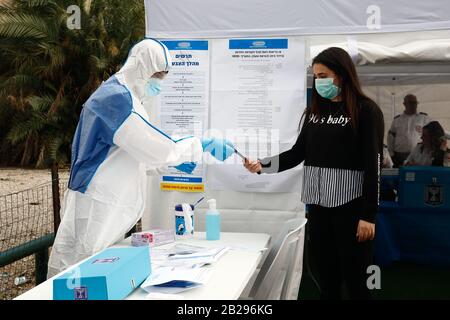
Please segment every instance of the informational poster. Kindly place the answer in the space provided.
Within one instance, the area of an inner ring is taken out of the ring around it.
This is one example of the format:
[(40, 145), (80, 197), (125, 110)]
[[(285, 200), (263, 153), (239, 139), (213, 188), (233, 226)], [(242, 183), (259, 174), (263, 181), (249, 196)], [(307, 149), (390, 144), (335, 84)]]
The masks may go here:
[[(161, 97), (161, 106), (159, 112), (161, 129), (173, 136), (185, 136), (192, 135), (201, 137), (208, 124), (209, 92), (209, 54), (208, 41), (201, 40), (182, 40), (174, 41), (162, 41), (169, 49), (172, 59), (172, 68), (163, 82)], [(189, 175), (172, 168), (167, 174), (162, 177), (161, 190), (172, 190), (188, 192), (204, 192), (204, 167), (200, 162), (193, 173)]]
[[(279, 154), (283, 151), (290, 149), (298, 137), (300, 120), (306, 104), (306, 84), (305, 49), (304, 40), (297, 38), (271, 38), (269, 39), (228, 39), (212, 41), (211, 72), (211, 130), (216, 135), (221, 135), (234, 143), (239, 152), (251, 159), (258, 159)], [(296, 169), (273, 175), (260, 175), (252, 174), (245, 170), (239, 157), (234, 156), (223, 163), (208, 166), (208, 180), (212, 189), (257, 192), (300, 192), (300, 170)]]

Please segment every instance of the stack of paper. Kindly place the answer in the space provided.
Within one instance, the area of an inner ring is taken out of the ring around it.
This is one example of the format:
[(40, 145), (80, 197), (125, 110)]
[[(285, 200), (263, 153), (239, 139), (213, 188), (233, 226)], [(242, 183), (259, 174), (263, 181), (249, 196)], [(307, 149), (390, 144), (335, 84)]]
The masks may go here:
[(215, 247), (211, 248), (195, 246), (183, 244), (177, 244), (169, 248), (155, 248), (151, 251), (152, 255), (152, 273), (141, 286), (146, 291), (150, 293), (175, 294), (204, 285), (209, 278), (211, 270), (207, 268), (202, 268), (202, 266), (216, 262), (221, 256), (230, 249), (227, 247)]
[(141, 288), (150, 293), (159, 293), (174, 294), (198, 287), (206, 283), (210, 277), (211, 273), (211, 269), (203, 268), (187, 268), (165, 267), (161, 267), (154, 270), (151, 275), (147, 278), (141, 286)]
[(192, 268), (193, 267), (198, 267), (215, 262), (230, 249), (227, 247), (220, 247), (208, 248), (188, 245), (178, 244), (168, 249), (154, 249), (152, 252), (152, 264), (158, 267), (163, 266), (176, 266)]

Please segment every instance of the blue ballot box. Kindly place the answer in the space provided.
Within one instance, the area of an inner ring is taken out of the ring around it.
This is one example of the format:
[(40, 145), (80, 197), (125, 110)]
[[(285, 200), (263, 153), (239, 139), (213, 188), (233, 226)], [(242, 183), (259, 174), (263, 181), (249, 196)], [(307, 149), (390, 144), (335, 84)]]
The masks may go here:
[(81, 264), (77, 267), (61, 275), (53, 280), (53, 300), (116, 300), (123, 299), (142, 283), (151, 274), (150, 255), (149, 246), (143, 246), (141, 247), (132, 247), (110, 248), (99, 253)]
[(376, 218), (376, 232), (374, 244), (374, 253), (375, 263), (380, 266), (385, 266), (397, 261), (410, 262), (418, 264), (450, 267), (450, 210), (431, 208), (423, 208), (417, 209), (400, 207), (398, 203), (391, 201), (381, 201), (379, 209)]
[(436, 167), (418, 166), (416, 167), (401, 167), (399, 171), (399, 203), (401, 207), (408, 208), (425, 208), (450, 209), (450, 168), (442, 167)]

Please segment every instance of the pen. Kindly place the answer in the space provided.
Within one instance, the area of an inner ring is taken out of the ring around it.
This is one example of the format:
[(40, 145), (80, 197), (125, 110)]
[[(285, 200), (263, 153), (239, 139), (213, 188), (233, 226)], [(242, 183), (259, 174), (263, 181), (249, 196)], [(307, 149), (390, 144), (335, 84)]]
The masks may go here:
[(234, 148), (234, 152), (244, 160), (246, 160), (246, 157), (241, 154), (236, 148)]

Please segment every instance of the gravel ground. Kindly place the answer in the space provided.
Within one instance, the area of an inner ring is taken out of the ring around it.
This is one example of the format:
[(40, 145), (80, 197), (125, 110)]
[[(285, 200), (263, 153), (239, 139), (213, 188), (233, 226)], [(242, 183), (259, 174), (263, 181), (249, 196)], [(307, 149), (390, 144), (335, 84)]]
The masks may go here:
[[(53, 232), (53, 211), (51, 185), (51, 174), (49, 170), (38, 170), (14, 168), (0, 168), (0, 252)], [(30, 256), (0, 268), (0, 300), (11, 299), (35, 286), (34, 256)], [(69, 175), (69, 170), (61, 170), (59, 174), (60, 180), (60, 193), (62, 197)], [(14, 284), (15, 279), (25, 275), (26, 282), (18, 285)]]
[[(38, 186), (42, 184), (51, 182), (51, 175), (50, 170), (25, 169), (15, 168), (0, 168), (0, 196), (17, 192), (32, 188)], [(69, 170), (62, 170), (59, 174), (61, 179), (68, 179), (69, 175)]]
[[(0, 253), (34, 239), (53, 233), (53, 208), (50, 170), (39, 170), (8, 168), (0, 168)], [(35, 261), (33, 255), (0, 268), (0, 300), (12, 299), (29, 290), (35, 286)], [(69, 169), (59, 171), (61, 204), (69, 176)], [(23, 275), (27, 282), (17, 285), (13, 282)], [(137, 232), (142, 230), (140, 221), (137, 225)]]

